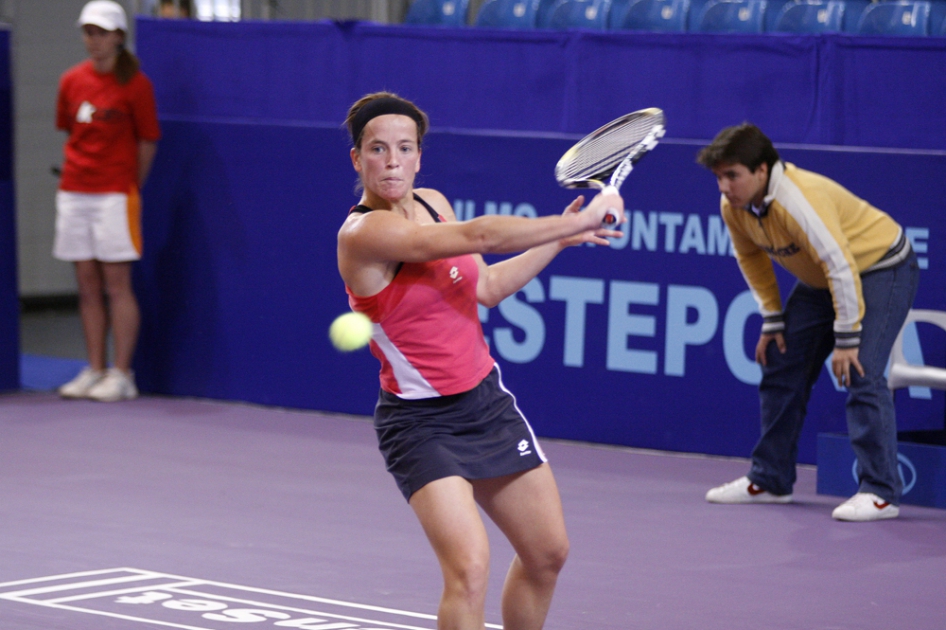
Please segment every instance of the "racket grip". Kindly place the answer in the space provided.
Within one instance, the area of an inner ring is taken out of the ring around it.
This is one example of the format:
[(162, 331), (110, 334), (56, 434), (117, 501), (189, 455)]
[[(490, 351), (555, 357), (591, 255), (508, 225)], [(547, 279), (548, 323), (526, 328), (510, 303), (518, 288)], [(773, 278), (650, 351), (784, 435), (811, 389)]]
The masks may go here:
[[(602, 228), (615, 230), (619, 227), (618, 223), (619, 215), (617, 208), (609, 208), (602, 220)], [(619, 194), (617, 187), (613, 185), (607, 185), (601, 192), (601, 194)]]

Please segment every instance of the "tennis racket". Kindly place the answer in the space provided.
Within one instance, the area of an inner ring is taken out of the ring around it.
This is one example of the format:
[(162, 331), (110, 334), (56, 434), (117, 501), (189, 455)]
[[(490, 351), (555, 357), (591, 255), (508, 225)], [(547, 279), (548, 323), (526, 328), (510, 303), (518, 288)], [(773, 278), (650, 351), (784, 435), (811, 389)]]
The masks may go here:
[[(569, 149), (558, 162), (555, 168), (555, 177), (559, 184), (566, 188), (589, 188), (616, 193), (632, 170), (634, 164), (655, 147), (665, 132), (665, 118), (661, 109), (648, 108), (625, 115), (592, 132)], [(618, 218), (617, 209), (609, 209), (603, 221), (602, 227), (615, 228)]]

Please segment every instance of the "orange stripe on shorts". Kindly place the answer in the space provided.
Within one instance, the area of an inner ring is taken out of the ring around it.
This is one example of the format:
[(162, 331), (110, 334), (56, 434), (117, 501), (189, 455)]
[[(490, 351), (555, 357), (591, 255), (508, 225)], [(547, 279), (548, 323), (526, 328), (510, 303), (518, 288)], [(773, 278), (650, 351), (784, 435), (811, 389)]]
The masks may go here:
[(127, 219), (129, 230), (129, 234), (132, 244), (140, 257), (143, 252), (143, 244), (141, 224), (141, 203), (139, 191), (135, 185), (131, 185), (127, 197)]

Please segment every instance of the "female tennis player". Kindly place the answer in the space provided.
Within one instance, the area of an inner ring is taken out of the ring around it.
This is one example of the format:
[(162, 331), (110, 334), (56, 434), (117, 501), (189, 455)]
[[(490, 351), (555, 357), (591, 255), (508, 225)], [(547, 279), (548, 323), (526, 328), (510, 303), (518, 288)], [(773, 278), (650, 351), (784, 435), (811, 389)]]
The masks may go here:
[[(502, 595), (503, 626), (507, 630), (537, 630), (543, 626), (557, 579), (569, 549), (558, 490), (548, 463), (526, 419), (501, 381), (499, 367), (489, 353), (478, 318), (477, 303), (491, 307), (521, 289), (566, 247), (587, 242), (603, 245), (620, 233), (599, 228), (608, 209), (615, 208), (623, 222), (623, 202), (618, 194), (597, 195), (583, 212), (581, 195), (561, 215), (537, 218), (492, 215), (458, 223), (448, 199), (434, 189), (412, 187), (421, 163), (421, 143), (428, 128), (428, 117), (412, 103), (386, 91), (365, 96), (350, 108), (346, 123), (352, 139), (351, 159), (363, 190), (360, 203), (351, 210), (338, 235), (338, 264), (353, 310), (365, 313), (373, 323), (371, 351), (381, 361), (381, 389), (375, 413), (375, 427), (388, 469), (417, 516), (442, 567), (444, 588), (438, 614), (438, 629), (483, 629), (490, 554), (487, 535), (476, 504), (494, 521), (517, 552), (506, 577)], [(488, 266), (480, 254), (524, 252)]]
[[(124, 47), (128, 23), (123, 7), (110, 0), (94, 0), (85, 4), (78, 21), (89, 58), (65, 72), (60, 82), (56, 119), (57, 127), (68, 132), (62, 176), (56, 198), (57, 215), (54, 257), (74, 262), (79, 296), (79, 309), (90, 365), (58, 390), (63, 397), (115, 401), (135, 398), (138, 394), (130, 368), (139, 328), (139, 307), (132, 289), (132, 262), (141, 257), (140, 204), (139, 193), (152, 163), (160, 134), (152, 83), (139, 69), (138, 59)], [(114, 342), (114, 367), (106, 370), (106, 337), (110, 326)]]

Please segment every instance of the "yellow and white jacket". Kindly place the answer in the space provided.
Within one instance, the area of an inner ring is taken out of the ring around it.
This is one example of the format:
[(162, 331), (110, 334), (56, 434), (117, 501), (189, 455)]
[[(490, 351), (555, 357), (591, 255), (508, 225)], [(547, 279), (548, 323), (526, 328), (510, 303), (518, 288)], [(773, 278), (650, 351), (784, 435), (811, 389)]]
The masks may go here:
[(778, 162), (772, 168), (762, 209), (734, 208), (722, 195), (721, 212), (730, 234), (739, 266), (758, 304), (764, 319), (763, 332), (777, 332), (784, 328), (780, 294), (771, 260), (775, 260), (803, 283), (814, 288), (830, 288), (835, 312), (834, 328), (836, 347), (850, 347), (859, 345), (861, 322), (864, 312), (860, 275), (897, 264), (908, 256), (910, 247), (901, 227), (890, 216), (861, 199), (827, 177), (798, 168), (789, 163)]

